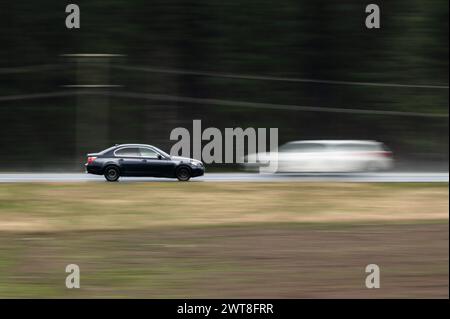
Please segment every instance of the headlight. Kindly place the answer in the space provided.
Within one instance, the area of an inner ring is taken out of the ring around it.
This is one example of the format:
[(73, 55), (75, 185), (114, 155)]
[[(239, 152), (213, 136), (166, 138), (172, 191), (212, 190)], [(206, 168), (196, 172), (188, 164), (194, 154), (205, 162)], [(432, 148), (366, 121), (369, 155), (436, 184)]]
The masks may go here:
[(203, 165), (201, 161), (191, 161), (191, 165), (196, 166), (202, 166)]

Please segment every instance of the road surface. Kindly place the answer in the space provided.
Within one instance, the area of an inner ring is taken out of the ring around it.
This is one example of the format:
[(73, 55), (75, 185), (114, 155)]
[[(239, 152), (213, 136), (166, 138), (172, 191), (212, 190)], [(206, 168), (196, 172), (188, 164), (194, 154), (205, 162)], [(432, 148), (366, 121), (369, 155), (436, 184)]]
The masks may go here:
[[(191, 179), (191, 181), (214, 182), (284, 182), (288, 181), (301, 182), (381, 182), (449, 182), (449, 173), (427, 172), (385, 172), (381, 173), (355, 173), (333, 174), (281, 174), (271, 175), (251, 173), (208, 173), (204, 176)], [(104, 176), (99, 176), (82, 173), (0, 173), (0, 183), (5, 183), (12, 182), (16, 183), (25, 182), (105, 182)], [(143, 182), (158, 181), (176, 181), (176, 179), (152, 178), (143, 178), (121, 177), (120, 182), (130, 182), (139, 181)]]

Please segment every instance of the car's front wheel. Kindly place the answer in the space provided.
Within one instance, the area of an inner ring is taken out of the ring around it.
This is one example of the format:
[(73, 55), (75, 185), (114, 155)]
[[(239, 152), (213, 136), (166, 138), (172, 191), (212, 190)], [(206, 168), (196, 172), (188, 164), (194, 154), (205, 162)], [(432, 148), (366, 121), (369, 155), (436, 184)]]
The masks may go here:
[(114, 182), (118, 180), (120, 176), (119, 168), (112, 166), (105, 168), (104, 175), (105, 179), (110, 182)]
[(189, 169), (185, 167), (180, 167), (182, 168), (177, 169), (176, 174), (176, 178), (180, 181), (189, 181), (189, 180), (191, 177), (191, 173)]

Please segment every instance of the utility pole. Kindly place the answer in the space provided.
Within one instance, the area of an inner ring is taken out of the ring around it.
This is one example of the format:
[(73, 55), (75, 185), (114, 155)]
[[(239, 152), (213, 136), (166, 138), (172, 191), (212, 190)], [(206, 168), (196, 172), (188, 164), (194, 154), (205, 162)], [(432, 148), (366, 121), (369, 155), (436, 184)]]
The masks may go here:
[(63, 57), (66, 58), (68, 63), (74, 63), (76, 70), (76, 82), (73, 84), (62, 85), (66, 88), (77, 90), (75, 120), (75, 156), (74, 160), (76, 168), (80, 168), (88, 152), (96, 152), (110, 146), (111, 142), (109, 138), (110, 106), (108, 94), (99, 94), (107, 92), (108, 89), (120, 87), (120, 85), (111, 84), (109, 75), (110, 69), (110, 63), (113, 58), (121, 57), (124, 55), (110, 54), (64, 54)]

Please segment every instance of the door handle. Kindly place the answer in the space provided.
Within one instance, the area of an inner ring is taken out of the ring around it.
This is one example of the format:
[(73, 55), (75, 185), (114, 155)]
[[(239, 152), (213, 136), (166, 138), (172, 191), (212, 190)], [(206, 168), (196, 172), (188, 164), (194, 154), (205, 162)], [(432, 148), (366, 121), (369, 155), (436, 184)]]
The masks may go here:
[(142, 162), (145, 163), (148, 161), (145, 159), (143, 159)]

